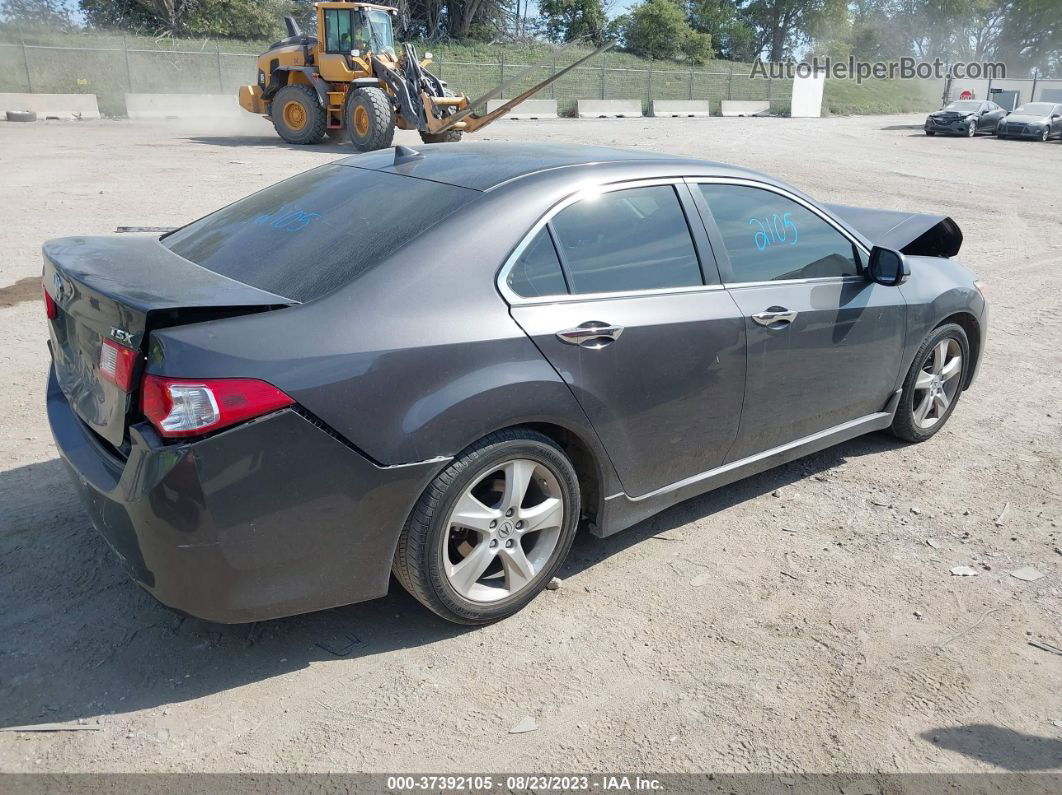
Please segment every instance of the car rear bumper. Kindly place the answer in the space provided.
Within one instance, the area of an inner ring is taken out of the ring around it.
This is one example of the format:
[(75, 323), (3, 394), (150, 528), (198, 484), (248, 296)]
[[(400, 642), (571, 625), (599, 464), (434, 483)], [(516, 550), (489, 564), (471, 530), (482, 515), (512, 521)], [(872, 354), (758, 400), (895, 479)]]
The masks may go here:
[(124, 462), (102, 443), (74, 413), (51, 370), (46, 407), (53, 436), (92, 521), (134, 579), (165, 605), (199, 618), (226, 623), (263, 620), (372, 599), (386, 594), (397, 537), (417, 497), (446, 460), (392, 467), (379, 467), (298, 412), (288, 409), (199, 441), (165, 445), (148, 423), (130, 428), (131, 450)]

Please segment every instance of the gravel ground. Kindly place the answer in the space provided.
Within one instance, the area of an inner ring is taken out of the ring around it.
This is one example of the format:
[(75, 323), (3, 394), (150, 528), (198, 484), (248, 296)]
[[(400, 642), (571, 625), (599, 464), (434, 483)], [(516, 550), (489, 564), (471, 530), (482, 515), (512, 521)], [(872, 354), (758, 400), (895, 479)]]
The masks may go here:
[[(0, 771), (568, 771), (1062, 771), (1062, 657), (1031, 645), (1034, 640), (1062, 646), (1062, 280), (1062, 144), (924, 137), (914, 116), (794, 120), (746, 119), (499, 122), (482, 137), (498, 140), (554, 140), (647, 147), (745, 165), (779, 176), (822, 200), (952, 214), (967, 235), (961, 258), (987, 282), (993, 322), (983, 372), (944, 431), (922, 446), (903, 446), (884, 434), (865, 437), (683, 504), (608, 540), (578, 539), (558, 589), (502, 624), (472, 631), (442, 623), (395, 586), (389, 597), (370, 603), (251, 626), (225, 627), (177, 617), (127, 581), (87, 520), (56, 457), (44, 417), (45, 323), (39, 295), (40, 243), (51, 236), (110, 233), (117, 225), (177, 225), (293, 173), (348, 153), (345, 147), (288, 148), (255, 118), (237, 130), (152, 126), (121, 122), (0, 124), (0, 182), (7, 218), (0, 241), (0, 406), (0, 727), (83, 721), (94, 732), (0, 732)], [(1028, 583), (1008, 573), (1032, 565), (1046, 576)], [(526, 715), (536, 718), (537, 732), (509, 734)], [(958, 565), (973, 566), (978, 577), (950, 576)]]

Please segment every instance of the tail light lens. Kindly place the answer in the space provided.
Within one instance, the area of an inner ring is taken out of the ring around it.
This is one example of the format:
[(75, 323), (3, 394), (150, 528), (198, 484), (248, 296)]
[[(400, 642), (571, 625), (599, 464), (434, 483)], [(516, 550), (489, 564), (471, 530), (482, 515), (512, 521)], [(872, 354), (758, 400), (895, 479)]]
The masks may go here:
[(222, 429), (294, 404), (293, 399), (269, 383), (253, 379), (180, 379), (145, 375), (141, 392), (141, 408), (144, 415), (164, 437), (172, 438), (194, 436)]
[(51, 320), (56, 318), (58, 313), (58, 308), (56, 302), (48, 292), (48, 290), (42, 286), (43, 295), (46, 308), (46, 313), (47, 319)]
[(99, 371), (102, 377), (110, 381), (126, 392), (130, 391), (137, 351), (120, 345), (108, 339), (104, 339), (101, 349)]

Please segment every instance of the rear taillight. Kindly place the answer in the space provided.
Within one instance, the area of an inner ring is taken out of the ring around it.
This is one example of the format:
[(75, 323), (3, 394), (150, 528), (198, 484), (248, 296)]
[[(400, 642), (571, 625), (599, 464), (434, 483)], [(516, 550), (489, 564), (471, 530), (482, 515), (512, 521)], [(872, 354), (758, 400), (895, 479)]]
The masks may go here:
[(47, 319), (51, 320), (56, 318), (58, 314), (58, 308), (56, 302), (48, 292), (42, 285), (43, 294), (46, 310)]
[(110, 381), (126, 392), (130, 391), (137, 352), (132, 349), (121, 346), (108, 339), (104, 339), (101, 349), (99, 371), (102, 377)]
[(199, 435), (225, 428), (294, 404), (293, 399), (269, 383), (252, 379), (179, 379), (145, 375), (141, 392), (141, 408), (144, 415), (164, 437), (183, 437)]

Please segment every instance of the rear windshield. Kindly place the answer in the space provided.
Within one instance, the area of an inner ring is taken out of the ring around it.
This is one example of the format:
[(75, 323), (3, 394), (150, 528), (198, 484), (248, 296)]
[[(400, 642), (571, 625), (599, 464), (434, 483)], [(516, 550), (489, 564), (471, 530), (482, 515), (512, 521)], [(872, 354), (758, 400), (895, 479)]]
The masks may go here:
[(219, 274), (272, 293), (303, 302), (318, 298), (356, 278), (475, 198), (479, 191), (384, 172), (339, 165), (325, 165), (298, 175), (263, 190), (200, 219), (164, 237), (162, 243), (182, 257)]

